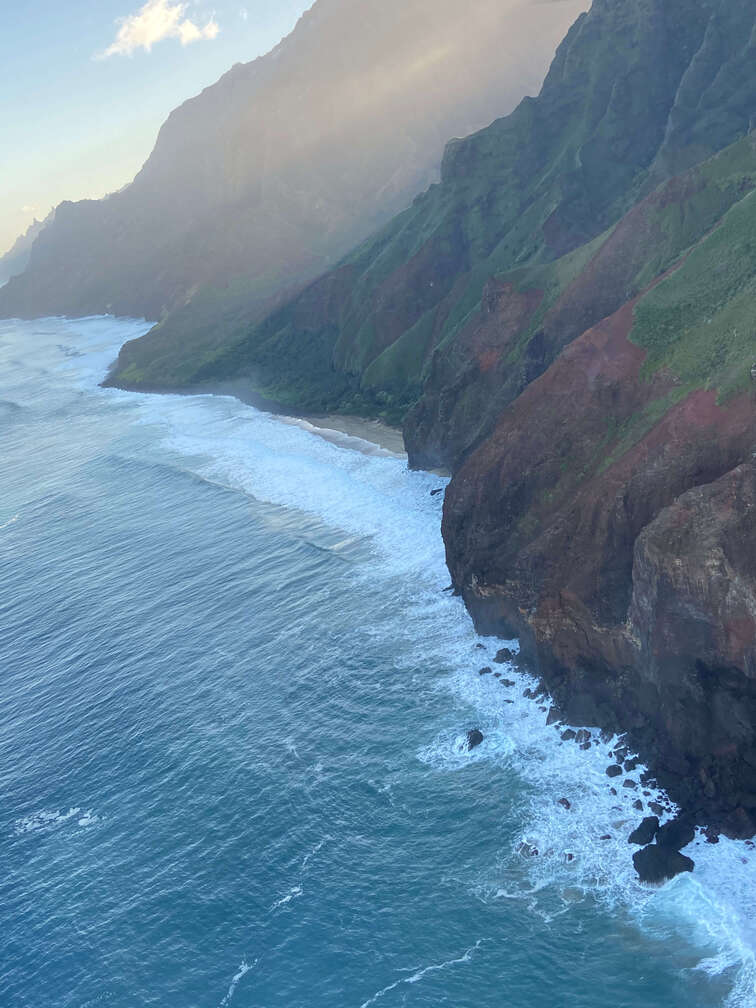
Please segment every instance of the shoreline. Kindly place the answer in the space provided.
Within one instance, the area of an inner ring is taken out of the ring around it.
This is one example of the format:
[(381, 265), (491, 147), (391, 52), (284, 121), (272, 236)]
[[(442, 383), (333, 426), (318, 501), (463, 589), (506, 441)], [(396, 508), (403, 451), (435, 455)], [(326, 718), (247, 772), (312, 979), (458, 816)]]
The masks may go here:
[[(715, 834), (740, 839), (754, 835), (734, 828), (715, 800), (692, 803), (680, 778), (666, 771), (664, 761), (654, 740), (621, 717), (613, 710), (600, 713), (592, 702), (594, 717), (587, 716), (582, 700), (595, 700), (594, 693), (566, 695), (564, 689), (564, 672), (550, 655), (547, 661), (530, 640), (527, 625), (521, 622), (516, 626), (492, 625), (488, 613), (481, 613), (480, 607), (466, 592), (461, 592), (465, 606), (480, 636), (505, 641), (516, 635), (529, 670), (547, 695), (561, 723), (571, 729), (594, 729), (624, 737), (626, 744), (635, 750), (648, 772), (678, 808), (678, 814), (702, 827), (707, 827)], [(285, 407), (252, 392), (245, 381), (206, 384), (178, 390), (154, 388), (129, 390), (153, 394), (212, 395), (231, 397), (277, 418), (280, 422), (299, 427), (337, 446), (371, 456), (383, 456), (407, 459), (402, 431), (379, 419), (343, 414), (315, 414)], [(427, 469), (443, 479), (450, 473)]]
[[(101, 387), (146, 394), (191, 396), (196, 395), (212, 395), (232, 397), (245, 404), (276, 417), (283, 422), (303, 426), (313, 434), (339, 446), (367, 454), (382, 454), (408, 460), (402, 429), (391, 425), (379, 418), (337, 413), (314, 413), (286, 406), (251, 391), (247, 383), (239, 381), (217, 382), (181, 388), (158, 386), (136, 387), (110, 382), (108, 373), (100, 384)], [(450, 479), (452, 474), (446, 469), (414, 466), (444, 479)], [(375, 446), (377, 451), (367, 451), (356, 442), (364, 442)]]
[[(132, 387), (111, 382), (109, 373), (99, 385), (103, 387), (147, 394), (192, 396), (197, 395), (212, 395), (232, 397), (247, 405), (277, 417), (283, 421), (302, 425), (318, 436), (333, 443), (344, 445), (344, 438), (368, 442), (387, 454), (396, 457), (407, 457), (402, 429), (388, 424), (384, 420), (350, 414), (326, 413), (313, 413), (286, 406), (251, 391), (247, 383), (240, 381), (217, 382), (180, 388), (164, 386)], [(356, 445), (350, 445), (355, 450), (362, 450)]]
[[(243, 501), (240, 509), (226, 491), (209, 495), (204, 484), (185, 484), (185, 471), (202, 474), (207, 470), (202, 448), (209, 440), (213, 463), (225, 466), (217, 481), (224, 483), (223, 473), (236, 471), (249, 460), (250, 464), (238, 477), (240, 490), (244, 479), (250, 492), (261, 478), (265, 485), (265, 458), (287, 470), (284, 484), (273, 485), (274, 507), (297, 507), (304, 501), (313, 514), (351, 514), (367, 536), (378, 530), (383, 547), (396, 547), (378, 572), (372, 555), (363, 555), (361, 546), (352, 554), (349, 545), (342, 554), (346, 559), (357, 558), (366, 577), (354, 580), (345, 596), (346, 604), (355, 597), (353, 585), (365, 583), (365, 604), (385, 597), (386, 605), (375, 606), (377, 627), (382, 614), (388, 616), (380, 638), (366, 635), (366, 641), (379, 640), (375, 653), (360, 647), (362, 654), (400, 655), (394, 676), (396, 691), (387, 689), (388, 682), (383, 661), (372, 663), (365, 674), (366, 696), (377, 712), (387, 711), (387, 725), (396, 744), (389, 771), (409, 769), (419, 786), (400, 793), (394, 783), (394, 797), (402, 801), (408, 792), (419, 796), (412, 808), (421, 813), (427, 798), (427, 782), (449, 782), (449, 792), (463, 815), (470, 815), (470, 788), (488, 802), (481, 809), (479, 822), (491, 822), (487, 808), (492, 808), (495, 822), (508, 824), (486, 834), (486, 847), (475, 839), (475, 814), (470, 820), (473, 829), (460, 834), (459, 849), (464, 850), (477, 843), (479, 869), (471, 876), (472, 899), (456, 889), (449, 905), (450, 920), (458, 920), (464, 906), (471, 907), (471, 919), (480, 920), (481, 896), (492, 901), (491, 926), (494, 936), (500, 927), (500, 913), (521, 906), (504, 900), (508, 893), (522, 893), (522, 906), (530, 905), (530, 891), (537, 885), (543, 885), (543, 904), (538, 905), (538, 913), (560, 910), (580, 901), (586, 921), (597, 921), (595, 933), (602, 936), (622, 912), (622, 931), (631, 935), (629, 948), (637, 953), (639, 946), (646, 950), (647, 961), (668, 962), (667, 949), (677, 956), (677, 944), (653, 944), (654, 934), (647, 943), (641, 926), (648, 920), (656, 922), (656, 906), (667, 923), (670, 899), (640, 889), (634, 882), (626, 837), (612, 824), (629, 814), (629, 807), (637, 794), (621, 789), (618, 798), (624, 810), (618, 814), (613, 807), (617, 803), (607, 790), (612, 784), (603, 773), (604, 742), (599, 739), (589, 752), (581, 752), (575, 740), (569, 747), (559, 741), (562, 729), (546, 725), (547, 712), (539, 710), (539, 703), (524, 696), (525, 687), (535, 689), (527, 669), (514, 675), (505, 665), (493, 662), (501, 645), (493, 640), (483, 641), (483, 650), (457, 600), (436, 601), (446, 570), (437, 535), (437, 506), (429, 506), (428, 492), (437, 482), (422, 473), (408, 474), (401, 463), (330, 451), (299, 431), (271, 422), (271, 418), (240, 408), (234, 402), (206, 397), (204, 404), (133, 396), (99, 395), (96, 400), (111, 400), (114, 422), (120, 426), (138, 416), (151, 424), (163, 417), (170, 431), (188, 435), (179, 448), (186, 465), (181, 465), (177, 488), (188, 487), (175, 503), (165, 497), (163, 486), (156, 486), (151, 471), (145, 472), (144, 485), (162, 509), (167, 502), (171, 519), (170, 529), (188, 527), (187, 542), (196, 543), (195, 526), (181, 521), (181, 506), (205, 508), (214, 525), (201, 522), (196, 527), (212, 529), (207, 538), (213, 548), (209, 559), (256, 554), (248, 538), (249, 508)], [(732, 912), (728, 891), (713, 888), (733, 863), (736, 867), (740, 848), (721, 845), (716, 849), (701, 846), (704, 857), (695, 870), (701, 873), (707, 896), (707, 927), (716, 928), (741, 909), (743, 898)], [(214, 686), (214, 693), (206, 694), (207, 685), (200, 683), (202, 704), (188, 708), (187, 724), (194, 710), (205, 711), (207, 696), (227, 702), (227, 687), (236, 668), (230, 664), (239, 656), (239, 681), (247, 682), (250, 650), (244, 637), (236, 638), (235, 619), (230, 631), (224, 625), (219, 628), (218, 643), (223, 649), (232, 640), (232, 657), (222, 652), (214, 661), (221, 673), (209, 677)], [(344, 689), (338, 677), (332, 685), (312, 673), (313, 658), (301, 652), (301, 642), (290, 634), (291, 619), (285, 614), (281, 622), (294, 659), (281, 661), (281, 668), (289, 670), (300, 658), (304, 667), (301, 681), (288, 671), (283, 674), (303, 696), (309, 684), (317, 680), (318, 697), (328, 698), (332, 689)], [(260, 900), (261, 921), (276, 921), (285, 929), (294, 918), (279, 914), (271, 917), (268, 908), (276, 897), (284, 898), (304, 879), (304, 901), (318, 896), (310, 888), (316, 875), (306, 874), (302, 878), (277, 876), (284, 880), (269, 899)], [(396, 822), (409, 822), (408, 835), (414, 836), (411, 817), (396, 814), (387, 792), (377, 791), (372, 784), (359, 789), (366, 807), (385, 813), (388, 826), (385, 835), (393, 837)], [(705, 956), (721, 955), (733, 959), (735, 942), (728, 931), (723, 941), (698, 949), (698, 945), (684, 945), (686, 962), (697, 962)], [(178, 447), (166, 440), (163, 430), (156, 425), (133, 431), (140, 457), (145, 457), (143, 436), (146, 432), (159, 457), (167, 450), (172, 460)], [(691, 895), (673, 918), (675, 936), (689, 934), (696, 925), (690, 922), (703, 901)], [(328, 832), (328, 821), (318, 830), (321, 820), (307, 821), (307, 829), (295, 835), (301, 838), (301, 858), (317, 856), (310, 853)], [(337, 555), (333, 559), (324, 554), (327, 585), (346, 568), (340, 557), (342, 536), (327, 537)], [(85, 376), (87, 386), (96, 384), (101, 376), (85, 360), (60, 358), (63, 366)], [(296, 788), (310, 781), (311, 761), (300, 744), (306, 764), (288, 758)], [(475, 726), (485, 735), (483, 746), (471, 752), (457, 747), (465, 731)], [(330, 846), (327, 839), (321, 858), (333, 856), (334, 860), (314, 862), (326, 873), (334, 866), (339, 879), (341, 846)], [(346, 779), (362, 781), (376, 777), (369, 765), (367, 774), (357, 762), (346, 769)], [(336, 711), (336, 753), (343, 753), (343, 720), (338, 716), (338, 703), (327, 705)], [(302, 459), (314, 461), (313, 478), (302, 481), (298, 462)], [(131, 488), (119, 469), (113, 469), (114, 484), (128, 497)], [(234, 581), (222, 569), (217, 580), (222, 586), (230, 583), (229, 598), (239, 598)], [(440, 963), (456, 952), (439, 947), (440, 956), (431, 948), (426, 960)], [(266, 452), (248, 459), (248, 444), (259, 437)], [(305, 542), (306, 556), (315, 556), (317, 570), (322, 558), (310, 552), (310, 541), (318, 544), (321, 540), (310, 535), (308, 522)], [(304, 609), (314, 613), (312, 586), (305, 580)], [(595, 877), (599, 880), (587, 897), (579, 893), (580, 882)], [(288, 521), (282, 526), (264, 523), (263, 533), (278, 538), (279, 529), (289, 530)], [(135, 514), (135, 521), (147, 529), (154, 524), (147, 520), (149, 509)], [(107, 452), (113, 439), (109, 426), (103, 429), (102, 444)], [(438, 858), (442, 871), (448, 870), (448, 854), (442, 848)], [(563, 913), (565, 934), (571, 942), (570, 913)], [(427, 872), (431, 899), (436, 889), (435, 873)], [(280, 600), (287, 606), (293, 593), (285, 584)], [(523, 802), (507, 801), (511, 781), (513, 794), (523, 795)], [(357, 527), (349, 526), (350, 541), (361, 541)], [(334, 466), (339, 470), (331, 484), (325, 469)], [(404, 697), (408, 688), (418, 702), (409, 706)], [(181, 551), (177, 552), (177, 569), (187, 568)], [(21, 835), (17, 842), (20, 849), (34, 840)], [(137, 822), (151, 823), (149, 815), (137, 812)], [(493, 673), (481, 676), (477, 667), (490, 666)], [(270, 671), (271, 682), (281, 682), (276, 668)], [(679, 903), (687, 890), (681, 888), (673, 894)], [(225, 518), (226, 506), (234, 522), (238, 519), (238, 525), (231, 525)], [(80, 411), (77, 399), (72, 397), (73, 416)], [(356, 613), (365, 612), (361, 601), (357, 595)], [(99, 408), (93, 415), (93, 424), (98, 424), (101, 414)], [(301, 738), (309, 738), (306, 724), (301, 728)], [(378, 777), (391, 785), (398, 777)], [(481, 976), (483, 985), (490, 971), (487, 965)], [(436, 830), (431, 813), (429, 838)], [(513, 687), (502, 681), (506, 676), (517, 682)], [(395, 962), (400, 967), (409, 960), (401, 956)], [(323, 618), (317, 611), (310, 627)], [(382, 751), (379, 755), (381, 769), (386, 765)], [(560, 801), (561, 797), (572, 804), (569, 810)], [(429, 840), (429, 849), (436, 850), (438, 845)], [(66, 829), (73, 830), (77, 825), (74, 819)], [(395, 863), (394, 856), (388, 856), (389, 867)], [(129, 669), (125, 669), (124, 681), (129, 681)], [(63, 527), (55, 517), (55, 530)], [(242, 919), (242, 926), (250, 919), (248, 913)], [(51, 383), (61, 384), (53, 373)], [(608, 886), (602, 871), (610, 875)], [(516, 877), (517, 887), (508, 885)], [(610, 840), (598, 839), (612, 833)], [(270, 718), (266, 707), (262, 717)], [(594, 895), (600, 889), (605, 898)], [(241, 634), (245, 620), (239, 621)], [(54, 347), (56, 338), (47, 339)], [(63, 443), (69, 438), (63, 430)], [(308, 633), (309, 640), (320, 640)], [(216, 735), (209, 743), (216, 746)], [(533, 917), (537, 927), (541, 918)], [(298, 553), (292, 556), (296, 565)]]
[(376, 446), (381, 454), (406, 459), (407, 454), (401, 429), (393, 427), (378, 419), (370, 419), (347, 414), (304, 415), (296, 416), (282, 412), (272, 413), (283, 422), (301, 426), (327, 441), (361, 451), (359, 445), (345, 444), (345, 440), (365, 442)]

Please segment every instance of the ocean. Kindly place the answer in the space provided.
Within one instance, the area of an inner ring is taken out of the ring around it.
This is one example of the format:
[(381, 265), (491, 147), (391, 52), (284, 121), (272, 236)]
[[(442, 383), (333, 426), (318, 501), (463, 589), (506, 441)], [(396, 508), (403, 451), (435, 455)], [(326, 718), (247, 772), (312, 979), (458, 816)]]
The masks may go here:
[[(90, 318), (0, 322), (0, 575), (0, 850), (0, 1005), (195, 1008), (648, 1008), (756, 1005), (756, 850), (746, 842), (692, 843), (696, 871), (654, 890), (636, 882), (627, 835), (644, 814), (632, 806), (661, 796), (618, 787), (605, 775), (612, 739), (583, 750), (547, 723), (546, 704), (522, 696), (534, 684), (526, 672), (491, 662), (502, 641), (478, 638), (460, 601), (449, 594), (440, 527), (442, 477), (408, 470), (405, 459), (361, 440), (268, 415), (227, 396), (144, 396), (97, 387), (122, 342), (147, 330), (142, 321)], [(480, 728), (485, 741), (468, 752), (465, 733)], [(488, 664), (503, 676), (478, 674)]]

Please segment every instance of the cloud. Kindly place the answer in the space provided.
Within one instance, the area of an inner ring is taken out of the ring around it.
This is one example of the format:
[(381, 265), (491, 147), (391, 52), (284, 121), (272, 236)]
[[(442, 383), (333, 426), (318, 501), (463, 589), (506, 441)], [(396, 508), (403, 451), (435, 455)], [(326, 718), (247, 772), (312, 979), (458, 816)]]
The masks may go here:
[(38, 208), (37, 206), (25, 205), (20, 208), (21, 213), (28, 215), (37, 212)]
[(213, 16), (202, 28), (184, 15), (188, 5), (185, 1), (172, 3), (168, 0), (149, 0), (135, 13), (117, 21), (119, 26), (115, 41), (97, 58), (106, 58), (114, 55), (125, 54), (130, 55), (139, 48), (149, 52), (154, 44), (168, 38), (177, 38), (183, 46), (196, 41), (215, 39), (220, 29)]

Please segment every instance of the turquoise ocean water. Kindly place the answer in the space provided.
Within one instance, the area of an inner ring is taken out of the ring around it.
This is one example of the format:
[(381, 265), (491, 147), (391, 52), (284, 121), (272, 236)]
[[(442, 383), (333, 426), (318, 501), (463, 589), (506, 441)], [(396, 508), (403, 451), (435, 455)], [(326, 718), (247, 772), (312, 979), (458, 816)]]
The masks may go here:
[[(692, 844), (696, 871), (654, 891), (635, 883), (626, 836), (640, 816), (629, 788), (612, 796), (605, 772), (610, 742), (582, 751), (547, 724), (543, 706), (522, 696), (529, 677), (499, 666), (514, 688), (478, 673), (502, 642), (478, 639), (460, 602), (447, 595), (436, 475), (408, 472), (404, 459), (350, 438), (324, 439), (307, 424), (282, 421), (226, 397), (139, 396), (97, 387), (121, 343), (145, 330), (144, 323), (96, 318), (0, 324), (0, 851), (0, 1005), (195, 1008), (506, 1008), (700, 1008), (756, 1005), (756, 855), (745, 843)], [(464, 746), (465, 731), (480, 727), (486, 741), (471, 753)], [(538, 857), (522, 856), (523, 842), (538, 847)]]

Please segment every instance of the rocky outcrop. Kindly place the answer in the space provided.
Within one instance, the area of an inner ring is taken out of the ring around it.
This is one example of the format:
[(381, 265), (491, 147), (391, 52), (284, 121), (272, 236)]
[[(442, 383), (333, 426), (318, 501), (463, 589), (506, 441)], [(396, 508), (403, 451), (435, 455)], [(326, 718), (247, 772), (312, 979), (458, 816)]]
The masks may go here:
[(656, 844), (652, 844), (637, 851), (633, 854), (633, 862), (640, 880), (652, 884), (660, 884), (675, 877), (679, 874), (694, 871), (694, 862), (690, 858), (682, 854), (673, 848)]
[(657, 816), (652, 816), (644, 818), (637, 828), (628, 836), (628, 843), (644, 846), (650, 844), (653, 840), (659, 828), (659, 820)]
[(477, 747), (484, 741), (484, 737), (482, 733), (478, 728), (468, 730), (466, 737), (466, 741), (467, 749), (470, 751)]
[(660, 827), (657, 816), (645, 817), (640, 825), (629, 835), (628, 842), (635, 844), (642, 845), (644, 849), (636, 851), (633, 855), (633, 862), (640, 880), (652, 884), (662, 883), (682, 873), (694, 871), (694, 861), (679, 852), (694, 840), (695, 832), (693, 822), (685, 816), (676, 818)]

